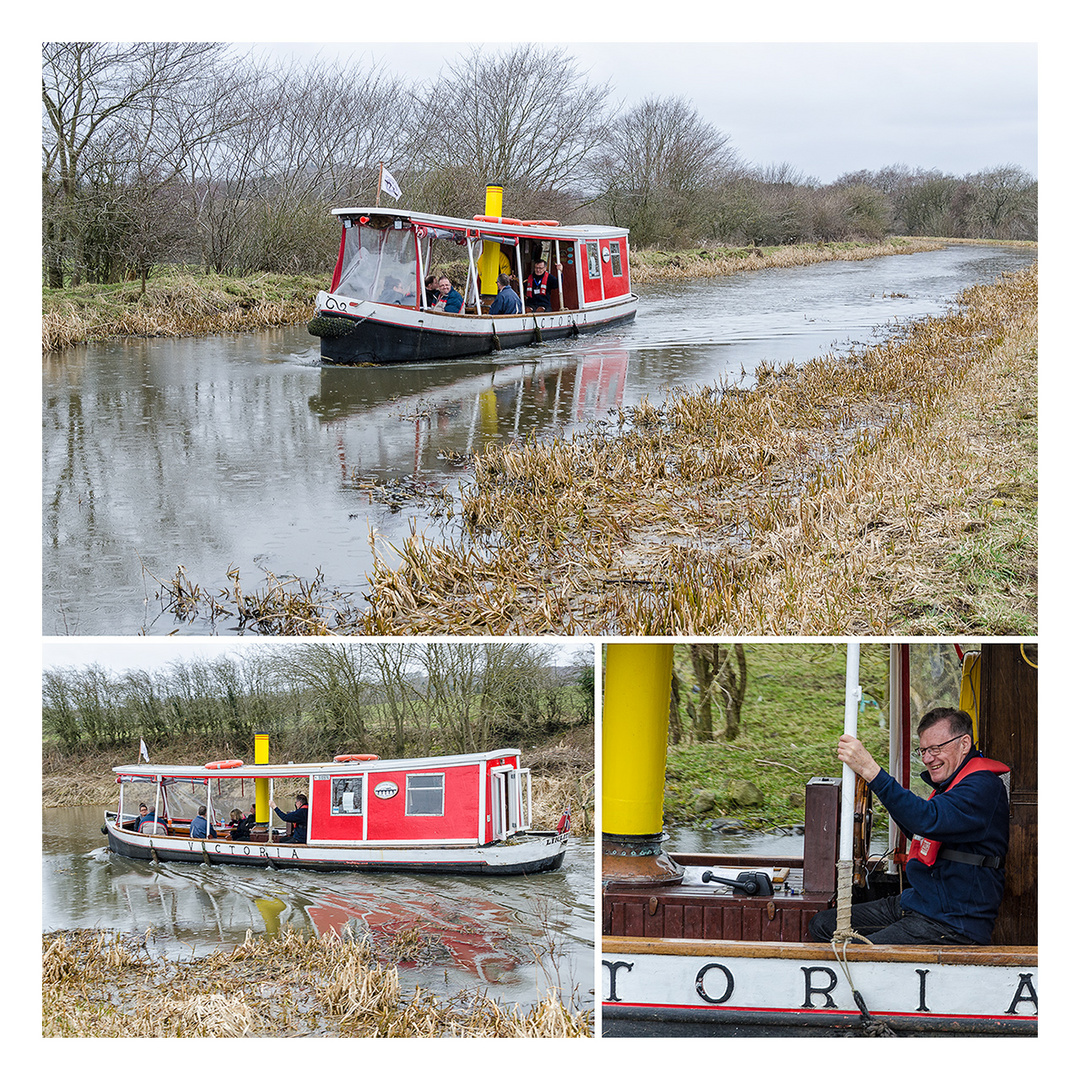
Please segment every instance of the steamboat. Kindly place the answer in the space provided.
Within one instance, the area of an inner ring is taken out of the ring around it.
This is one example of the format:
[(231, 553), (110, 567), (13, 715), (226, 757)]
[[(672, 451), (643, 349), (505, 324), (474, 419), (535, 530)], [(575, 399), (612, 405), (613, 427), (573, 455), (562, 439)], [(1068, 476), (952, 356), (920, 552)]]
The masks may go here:
[[(533, 874), (560, 868), (569, 836), (569, 810), (552, 831), (533, 830), (531, 770), (521, 767), (519, 749), (500, 749), (485, 753), (382, 761), (374, 755), (341, 755), (327, 763), (246, 765), (237, 759), (196, 766), (132, 765), (114, 767), (120, 793), (117, 808), (106, 813), (103, 829), (111, 851), (135, 859), (324, 870), (429, 872), (496, 875)], [(301, 831), (281, 815), (295, 815), (306, 802)], [(264, 736), (256, 736), (256, 757), (266, 758)], [(276, 812), (275, 792), (282, 805)]]
[[(332, 210), (342, 227), (338, 259), (329, 290), (318, 292), (308, 332), (319, 337), (322, 363), (350, 365), (434, 361), (496, 353), (506, 349), (603, 330), (634, 319), (638, 300), (631, 287), (627, 230), (590, 225), (564, 226), (553, 220), (519, 220), (502, 215), (502, 188), (490, 185), (484, 213), (471, 220), (381, 207), (343, 207)], [(516, 314), (492, 313), (500, 273), (506, 273), (522, 306)], [(426, 287), (427, 278), (446, 276), (442, 263), (466, 264), (463, 281), (453, 281), (453, 294), (440, 296)]]

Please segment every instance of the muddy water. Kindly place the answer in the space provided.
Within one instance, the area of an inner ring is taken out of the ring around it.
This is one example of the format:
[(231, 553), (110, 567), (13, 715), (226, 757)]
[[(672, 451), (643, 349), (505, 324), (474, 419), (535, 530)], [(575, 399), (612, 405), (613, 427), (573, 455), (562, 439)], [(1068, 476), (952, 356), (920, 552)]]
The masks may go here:
[(592, 844), (573, 838), (561, 871), (531, 877), (483, 878), (447, 875), (327, 873), (162, 863), (156, 866), (109, 853), (100, 830), (103, 808), (44, 809), (43, 814), (42, 931), (89, 928), (149, 934), (150, 950), (172, 958), (230, 950), (250, 932), (274, 935), (288, 927), (306, 934), (340, 933), (346, 928), (380, 937), (413, 928), (439, 941), (438, 959), (398, 964), (403, 987), (423, 986), (443, 998), (480, 989), (505, 1003), (531, 1004), (556, 985), (569, 1005), (592, 1008), (594, 899)]
[(43, 623), (44, 634), (228, 633), (228, 625), (180, 624), (161, 612), (158, 581), (171, 579), (181, 563), (189, 580), (212, 592), (227, 587), (231, 567), (249, 590), (263, 584), (266, 572), (311, 580), (320, 569), (328, 583), (361, 599), (373, 559), (369, 536), (381, 553), (416, 527), (437, 538), (446, 518), (437, 492), (456, 490), (468, 456), (494, 440), (558, 433), (605, 419), (613, 408), (661, 398), (666, 387), (751, 379), (761, 361), (800, 362), (829, 349), (844, 349), (873, 339), (903, 321), (943, 312), (961, 289), (1031, 263), (1031, 250), (956, 246), (937, 252), (751, 273), (726, 278), (643, 286), (638, 319), (627, 328), (571, 342), (553, 342), (467, 362), (349, 369), (319, 367), (316, 342), (303, 327), (192, 339), (131, 340), (76, 348), (46, 358), (43, 365)]

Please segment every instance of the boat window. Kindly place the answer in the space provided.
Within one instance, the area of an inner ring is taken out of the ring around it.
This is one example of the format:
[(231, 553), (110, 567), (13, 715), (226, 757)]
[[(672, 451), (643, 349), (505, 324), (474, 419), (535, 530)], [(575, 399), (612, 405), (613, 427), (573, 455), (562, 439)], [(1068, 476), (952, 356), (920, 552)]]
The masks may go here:
[(622, 277), (621, 248), (617, 242), (609, 243), (610, 263), (611, 271), (613, 276), (618, 277)]
[(441, 816), (444, 812), (444, 774), (421, 774), (406, 776), (406, 801), (405, 812), (406, 816)]
[(371, 300), (412, 306), (416, 305), (416, 252), (415, 233), (410, 229), (377, 229), (365, 226), (351, 226), (346, 230), (341, 278), (335, 292), (360, 300)]
[(336, 778), (332, 780), (331, 789), (331, 815), (363, 815), (362, 790), (363, 780), (359, 777), (354, 778)]
[(599, 241), (588, 241), (586, 245), (587, 264), (588, 274), (590, 278), (601, 278), (601, 267), (599, 247)]

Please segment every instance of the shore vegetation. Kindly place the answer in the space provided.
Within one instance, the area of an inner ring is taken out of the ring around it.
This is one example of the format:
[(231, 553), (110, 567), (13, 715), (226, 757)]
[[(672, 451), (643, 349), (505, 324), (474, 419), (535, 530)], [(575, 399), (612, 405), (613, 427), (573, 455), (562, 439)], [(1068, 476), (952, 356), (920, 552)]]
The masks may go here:
[(277, 936), (256, 936), (250, 930), (243, 945), (188, 959), (168, 960), (152, 952), (152, 929), (141, 936), (79, 929), (42, 935), (42, 1036), (47, 1038), (276, 1037), (428, 1038), (578, 1038), (592, 1035), (589, 1011), (563, 1002), (555, 988), (533, 1006), (505, 1005), (479, 992), (445, 1000), (419, 986), (409, 993), (402, 987), (397, 964), (403, 961), (423, 962), (425, 940), (408, 928), (391, 937), (304, 936), (289, 928)]

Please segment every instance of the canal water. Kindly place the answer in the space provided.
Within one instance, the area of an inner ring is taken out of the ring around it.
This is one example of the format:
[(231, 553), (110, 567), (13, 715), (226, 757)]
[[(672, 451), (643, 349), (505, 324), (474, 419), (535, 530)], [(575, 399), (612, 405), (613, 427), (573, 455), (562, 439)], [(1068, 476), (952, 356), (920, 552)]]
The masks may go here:
[(187, 580), (212, 593), (228, 587), (231, 568), (248, 591), (263, 586), (267, 574), (310, 581), (321, 571), (326, 583), (361, 601), (373, 560), (416, 528), (437, 539), (446, 525), (446, 498), (467, 474), (468, 456), (494, 441), (571, 432), (647, 398), (657, 402), (669, 387), (752, 381), (760, 362), (796, 362), (870, 342), (904, 321), (945, 312), (962, 289), (1031, 263), (1031, 250), (956, 245), (942, 251), (641, 286), (638, 319), (628, 327), (568, 342), (552, 342), (465, 362), (343, 369), (319, 366), (317, 341), (301, 327), (188, 339), (134, 339), (72, 348), (43, 360), (43, 630), (47, 636), (229, 632), (224, 624), (178, 623), (161, 609), (159, 585), (183, 567)]
[(561, 870), (525, 878), (439, 875), (328, 873), (137, 861), (110, 853), (100, 832), (104, 808), (43, 809), (42, 930), (97, 929), (147, 935), (151, 952), (173, 959), (229, 950), (243, 942), (247, 933), (275, 935), (288, 928), (310, 935), (351, 931), (381, 937), (412, 929), (439, 943), (433, 959), (398, 963), (403, 990), (421, 986), (444, 998), (480, 991), (507, 1004), (533, 1005), (555, 987), (572, 1008), (593, 1008), (594, 864), (592, 841), (572, 838)]

